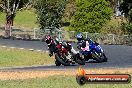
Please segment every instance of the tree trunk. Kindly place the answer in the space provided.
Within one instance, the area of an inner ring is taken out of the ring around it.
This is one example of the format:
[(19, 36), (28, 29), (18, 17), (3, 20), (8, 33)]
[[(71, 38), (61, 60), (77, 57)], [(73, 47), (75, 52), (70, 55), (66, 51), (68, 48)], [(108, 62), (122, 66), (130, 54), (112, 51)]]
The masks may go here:
[(5, 37), (11, 37), (11, 33), (13, 24), (14, 18), (15, 17), (14, 14), (8, 15), (7, 13), (6, 17), (6, 21), (5, 30)]

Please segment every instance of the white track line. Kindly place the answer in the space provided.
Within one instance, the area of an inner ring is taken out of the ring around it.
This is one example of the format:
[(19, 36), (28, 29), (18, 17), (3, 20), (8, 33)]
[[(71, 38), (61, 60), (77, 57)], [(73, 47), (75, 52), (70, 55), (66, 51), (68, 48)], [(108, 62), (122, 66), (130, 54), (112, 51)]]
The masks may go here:
[(23, 50), (25, 48), (17, 48)]
[(45, 51), (47, 53), (50, 51)]
[(42, 52), (42, 50), (35, 50), (38, 52)]
[(17, 47), (9, 47), (13, 49)]
[[(43, 51), (44, 50), (40, 50), (30, 49), (26, 49), (30, 51), (32, 51), (43, 52)], [(10, 48), (14, 49), (15, 48), (23, 50), (25, 50), (23, 49), (27, 50), (24, 48), (11, 47), (8, 48)], [(0, 46), (1, 47), (6, 48), (4, 47), (8, 47), (8, 46)], [(44, 52), (48, 53), (50, 51), (45, 51)]]
[(30, 51), (34, 51), (34, 49), (27, 49)]
[(8, 47), (6, 46), (0, 46), (3, 47)]

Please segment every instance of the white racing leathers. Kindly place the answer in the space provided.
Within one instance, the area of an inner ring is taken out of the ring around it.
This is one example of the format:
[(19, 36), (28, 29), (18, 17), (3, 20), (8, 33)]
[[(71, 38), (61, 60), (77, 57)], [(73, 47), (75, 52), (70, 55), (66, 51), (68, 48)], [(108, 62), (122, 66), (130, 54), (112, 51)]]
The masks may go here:
[(65, 57), (70, 61), (73, 61), (73, 59), (71, 59), (72, 56), (78, 54), (79, 52), (80, 51), (76, 51), (72, 46), (71, 51), (72, 52), (68, 52), (68, 56)]
[(71, 51), (74, 55), (75, 54), (79, 53), (79, 51), (76, 51), (72, 46)]

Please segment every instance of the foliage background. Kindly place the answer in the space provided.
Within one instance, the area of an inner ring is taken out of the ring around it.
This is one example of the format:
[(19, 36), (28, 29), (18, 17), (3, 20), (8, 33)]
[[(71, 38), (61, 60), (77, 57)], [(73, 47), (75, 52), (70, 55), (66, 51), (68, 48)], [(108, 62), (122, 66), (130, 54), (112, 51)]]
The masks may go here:
[(111, 8), (108, 7), (108, 3), (104, 0), (76, 0), (77, 10), (75, 13), (75, 14), (72, 18), (71, 22), (70, 29), (71, 30), (82, 32), (88, 32), (92, 33), (96, 32), (100, 32), (100, 30), (105, 23), (109, 20), (110, 20), (112, 13), (112, 12)]
[(45, 0), (37, 0), (35, 5), (34, 6), (36, 10), (37, 16), (38, 14), (37, 18), (40, 25), (41, 29), (45, 29), (43, 28), (47, 27), (60, 28), (61, 26), (62, 20), (61, 20), (63, 16), (64, 11), (66, 3), (66, 0), (47, 0), (49, 1)]

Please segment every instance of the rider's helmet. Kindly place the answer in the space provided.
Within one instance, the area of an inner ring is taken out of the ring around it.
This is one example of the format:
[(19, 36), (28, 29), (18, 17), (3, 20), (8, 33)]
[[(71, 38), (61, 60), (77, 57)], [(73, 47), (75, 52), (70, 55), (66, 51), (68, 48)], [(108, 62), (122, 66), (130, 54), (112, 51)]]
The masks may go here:
[(49, 34), (47, 37), (48, 40), (51, 40), (52, 38)]
[(50, 35), (47, 35), (46, 38), (46, 42), (47, 44), (51, 42), (52, 38)]
[(83, 40), (83, 35), (80, 33), (79, 32), (76, 36), (77, 40), (79, 41)]

